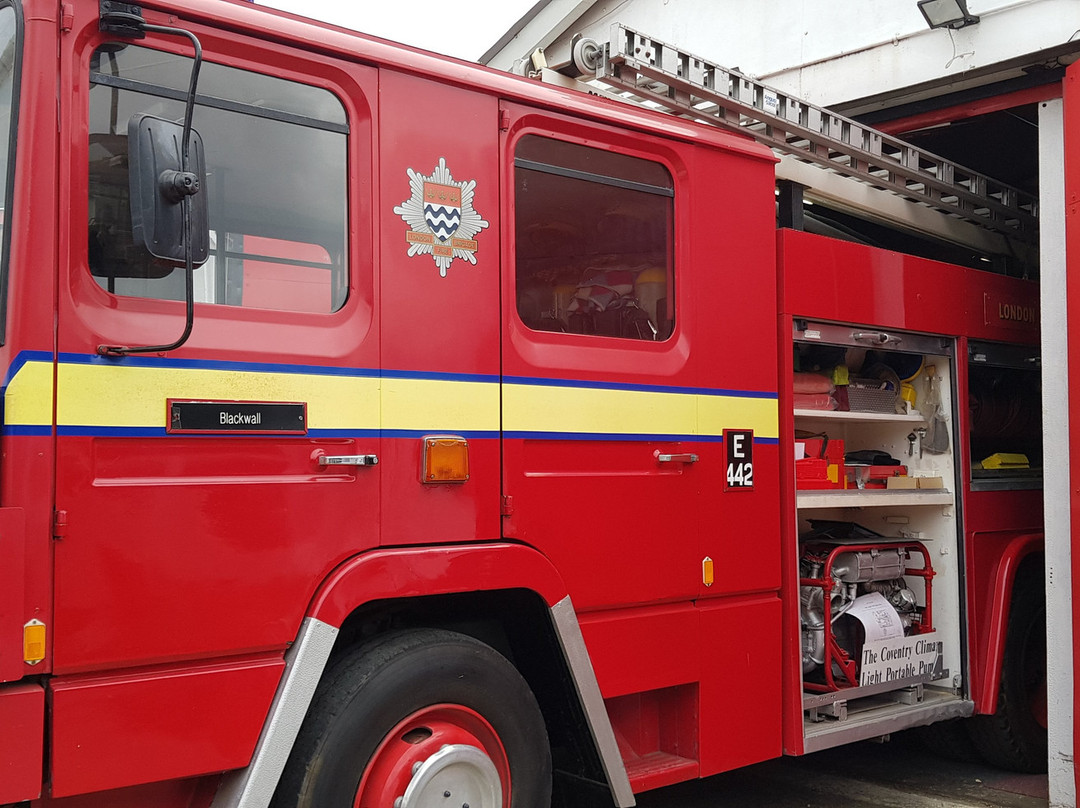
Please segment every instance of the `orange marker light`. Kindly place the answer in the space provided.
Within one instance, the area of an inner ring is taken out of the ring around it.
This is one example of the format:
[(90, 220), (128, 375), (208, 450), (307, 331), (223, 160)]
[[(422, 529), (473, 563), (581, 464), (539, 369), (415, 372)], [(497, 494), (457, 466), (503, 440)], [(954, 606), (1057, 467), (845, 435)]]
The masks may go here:
[(32, 619), (24, 625), (24, 662), (33, 665), (41, 662), (45, 657), (46, 633), (46, 627), (44, 623), (36, 619)]
[(469, 480), (469, 462), (468, 443), (465, 438), (453, 435), (430, 435), (424, 437), (423, 483), (459, 483)]
[(703, 583), (706, 587), (711, 586), (714, 582), (714, 563), (711, 557), (704, 557), (702, 564), (702, 575)]

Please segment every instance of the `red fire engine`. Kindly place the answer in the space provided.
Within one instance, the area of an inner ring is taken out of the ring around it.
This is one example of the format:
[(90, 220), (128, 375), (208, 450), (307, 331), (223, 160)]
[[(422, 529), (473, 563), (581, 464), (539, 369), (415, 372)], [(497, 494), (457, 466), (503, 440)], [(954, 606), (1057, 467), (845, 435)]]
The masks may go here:
[[(0, 802), (52, 806), (429, 806), (547, 806), (555, 793), (597, 792), (615, 806), (634, 805), (634, 792), (932, 723), (959, 738), (973, 714), (981, 753), (1020, 770), (1046, 765), (1045, 716), (1037, 285), (981, 266), (1022, 270), (1035, 210), (1027, 201), (951, 164), (915, 153), (948, 187), (893, 172), (889, 140), (862, 177), (920, 200), (999, 233), (1011, 256), (891, 249), (777, 225), (775, 157), (765, 144), (692, 121), (494, 72), (237, 2), (0, 1), (3, 229), (0, 299), (4, 403), (0, 484)], [(721, 86), (716, 68), (691, 61), (652, 72), (627, 31), (607, 54), (609, 75), (677, 103)], [(779, 117), (795, 105), (731, 73)], [(780, 220), (797, 226), (802, 205), (787, 204)]]

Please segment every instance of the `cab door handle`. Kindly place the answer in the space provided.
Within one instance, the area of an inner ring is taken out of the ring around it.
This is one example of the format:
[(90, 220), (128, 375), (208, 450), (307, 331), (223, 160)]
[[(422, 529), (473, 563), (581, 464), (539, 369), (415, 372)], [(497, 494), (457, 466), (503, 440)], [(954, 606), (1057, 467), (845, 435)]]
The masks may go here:
[(675, 453), (671, 454), (659, 453), (657, 457), (658, 462), (664, 463), (673, 462), (678, 462), (688, 464), (698, 462), (699, 456), (694, 453)]
[(318, 464), (320, 467), (344, 465), (361, 466), (373, 466), (379, 463), (377, 455), (371, 454), (355, 455), (336, 456), (320, 455), (318, 459)]

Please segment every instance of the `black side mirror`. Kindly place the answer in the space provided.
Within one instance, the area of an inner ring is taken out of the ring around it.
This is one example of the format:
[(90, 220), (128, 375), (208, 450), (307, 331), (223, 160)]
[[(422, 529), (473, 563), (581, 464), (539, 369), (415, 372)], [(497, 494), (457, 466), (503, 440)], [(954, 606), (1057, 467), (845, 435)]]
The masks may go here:
[(183, 216), (183, 199), (190, 199), (191, 257), (193, 266), (204, 264), (209, 254), (208, 206), (204, 189), (206, 178), (203, 144), (200, 136), (192, 128), (189, 143), (188, 170), (184, 172), (181, 156), (184, 128), (182, 124), (145, 114), (135, 114), (128, 123), (129, 182), (133, 237), (136, 244), (143, 244), (152, 255), (160, 259), (181, 264), (185, 263), (185, 232)]

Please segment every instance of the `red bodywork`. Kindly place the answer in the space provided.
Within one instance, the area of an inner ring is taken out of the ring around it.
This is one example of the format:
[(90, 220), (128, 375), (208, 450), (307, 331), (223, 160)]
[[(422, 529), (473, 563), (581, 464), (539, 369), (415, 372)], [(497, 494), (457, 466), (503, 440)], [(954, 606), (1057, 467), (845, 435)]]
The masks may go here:
[[(1073, 64), (1068, 70), (1063, 85), (1064, 107), (1064, 135), (1066, 146), (1064, 151), (1065, 189), (1065, 215), (1067, 267), (1071, 281), (1080, 266), (1080, 151), (1075, 145), (1080, 142), (1080, 68)], [(1072, 615), (1074, 703), (1073, 716), (1080, 707), (1080, 687), (1077, 687), (1076, 671), (1080, 670), (1080, 590), (1080, 554), (1073, 552), (1072, 557)], [(1076, 329), (1070, 329), (1068, 334), (1069, 410), (1070, 424), (1076, 424), (1080, 414), (1080, 337)], [(1080, 497), (1076, 497), (1077, 485), (1077, 472), (1071, 472), (1070, 490), (1074, 492), (1070, 500), (1070, 517), (1072, 528), (1072, 538), (1076, 538), (1080, 523)], [(1074, 314), (1080, 315), (1080, 291), (1076, 283), (1070, 282), (1067, 287), (1067, 316), (1071, 323)], [(1080, 431), (1069, 430), (1069, 457), (1076, 457), (1080, 447)], [(1074, 732), (1074, 755), (1076, 746), (1076, 737)], [(1076, 783), (1080, 790), (1080, 775)]]
[[(727, 396), (780, 406), (777, 432), (753, 436), (754, 484), (729, 489), (722, 446), (747, 425), (736, 418), (711, 435), (534, 436), (496, 423), (468, 435), (470, 479), (462, 485), (427, 486), (419, 480), (422, 429), (389, 428), (321, 436), (172, 435), (156, 429), (69, 428), (67, 401), (79, 398), (64, 368), (120, 364), (94, 355), (98, 344), (151, 344), (183, 328), (182, 302), (109, 295), (87, 270), (88, 58), (100, 42), (97, 2), (63, 3), (25, 0), (20, 114), (5, 341), (0, 350), (8, 384), (29, 362), (54, 365), (43, 386), (48, 423), (4, 431), (0, 491), (0, 681), (0, 727), (20, 743), (0, 743), (0, 802), (34, 800), (34, 805), (178, 807), (208, 805), (223, 772), (248, 764), (280, 679), (284, 654), (307, 616), (339, 627), (359, 606), (401, 598), (510, 589), (531, 590), (550, 606), (570, 594), (633, 787), (644, 790), (802, 750), (792, 424), (788, 396), (791, 321), (797, 316), (980, 339), (1035, 341), (1037, 336), (987, 319), (984, 294), (1029, 304), (1036, 291), (1020, 282), (794, 232), (775, 233), (772, 154), (747, 140), (239, 4), (194, 0), (174, 9), (146, 7), (148, 20), (187, 26), (200, 37), (208, 60), (328, 88), (342, 101), (348, 117), (350, 292), (342, 309), (324, 316), (318, 289), (292, 312), (197, 304), (192, 337), (179, 351), (123, 361), (168, 387), (176, 370), (380, 377), (382, 417), (394, 415), (393, 381), (578, 388), (663, 395)], [(515, 315), (512, 167), (515, 143), (530, 132), (613, 149), (662, 163), (675, 181), (676, 332), (665, 342), (591, 344), (585, 336), (531, 331)], [(1041, 543), (1037, 492), (1021, 495), (965, 494), (973, 689), (980, 711), (992, 708), (1011, 568)], [(487, 222), (470, 265), (459, 262), (442, 278), (429, 257), (408, 255), (405, 223), (392, 210), (408, 196), (408, 169), (428, 173), (441, 159), (476, 185), (475, 206)], [(48, 626), (45, 661), (31, 667), (21, 660), (23, 625), (31, 619)], [(379, 455), (375, 468), (321, 468), (319, 455)], [(176, 40), (149, 36), (145, 46), (186, 53)], [(700, 462), (657, 465), (665, 454), (700, 457)], [(503, 420), (517, 417), (509, 398), (495, 407)], [(189, 398), (178, 375), (172, 398)], [(449, 421), (430, 431), (460, 431)]]
[[(999, 313), (999, 302), (1038, 311), (1038, 288), (1035, 284), (913, 257), (785, 230), (777, 233), (781, 298), (781, 334), (789, 335), (794, 317), (957, 336), (957, 356), (966, 357), (967, 339), (1037, 345), (1038, 325), (1003, 318)], [(972, 491), (968, 441), (961, 439), (962, 505), (966, 562), (971, 691), (978, 713), (993, 713), (996, 704), (1010, 588), (1017, 565), (1023, 558), (1043, 550), (1041, 490), (1015, 491)], [(787, 648), (785, 678), (785, 748), (792, 753), (802, 753), (802, 714), (798, 648)], [(797, 591), (797, 545), (791, 540), (785, 542), (785, 590)], [(784, 512), (793, 515), (787, 526), (790, 535), (796, 534), (794, 490), (782, 492)], [(959, 402), (967, 401), (966, 362), (957, 361), (957, 391)], [(798, 627), (798, 600), (790, 597), (785, 604), (789, 632)], [(781, 409), (781, 431), (791, 434), (794, 420)], [(780, 354), (781, 372), (791, 373), (791, 359)], [(966, 424), (962, 419), (959, 433), (966, 437)], [(793, 465), (781, 474), (794, 477)]]

